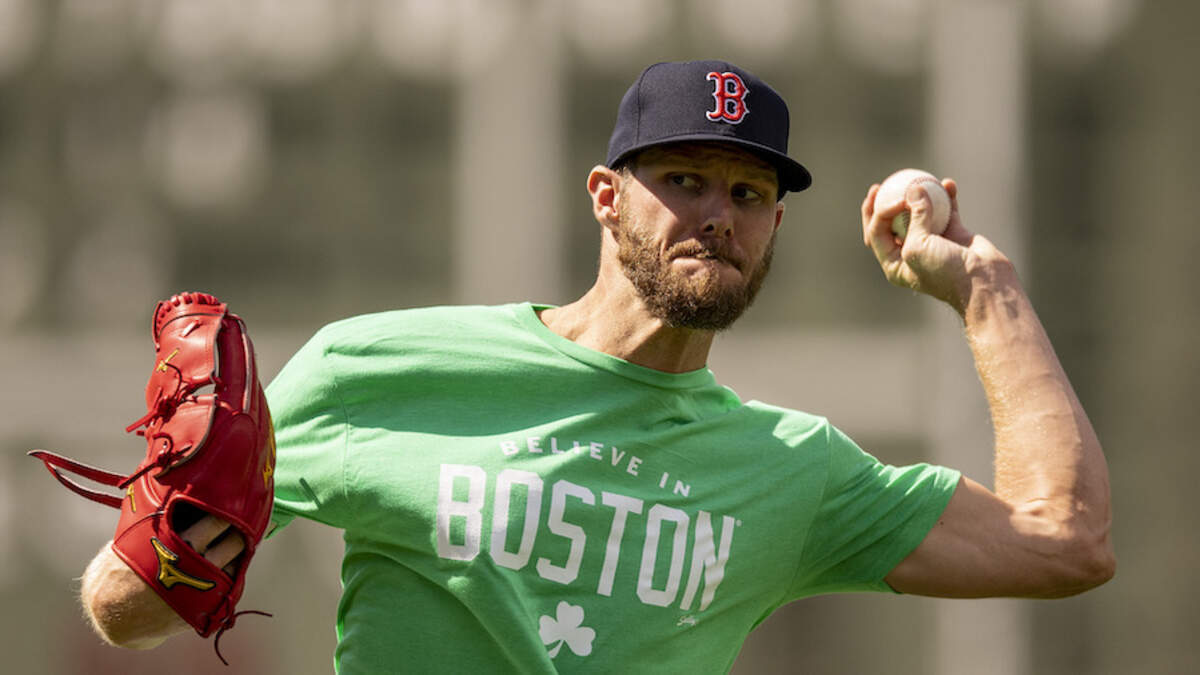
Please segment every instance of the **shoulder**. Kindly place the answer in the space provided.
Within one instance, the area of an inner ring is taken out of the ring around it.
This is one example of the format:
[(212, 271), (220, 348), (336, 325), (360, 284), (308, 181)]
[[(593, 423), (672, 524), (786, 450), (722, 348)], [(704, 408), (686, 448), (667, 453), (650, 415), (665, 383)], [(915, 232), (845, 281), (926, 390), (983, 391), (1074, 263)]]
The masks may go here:
[(785, 408), (753, 400), (745, 403), (740, 412), (756, 427), (770, 433), (775, 438), (787, 445), (827, 445), (836, 431), (825, 417), (801, 411)]
[(295, 372), (311, 374), (339, 386), (363, 383), (390, 381), (398, 375), (436, 374), (441, 377), (456, 373), (475, 372), (494, 361), (508, 358), (524, 349), (530, 338), (521, 326), (518, 315), (523, 305), (499, 305), (495, 306), (443, 306), (396, 310), (356, 316), (330, 323), (320, 329), (291, 359), (288, 367)]
[(865, 450), (845, 432), (823, 416), (754, 401), (750, 401), (743, 406), (742, 412), (746, 417), (748, 427), (756, 430), (759, 437), (769, 435), (775, 452), (783, 451), (807, 471), (822, 471), (834, 481), (850, 479), (865, 472), (876, 472), (884, 468), (883, 463)]
[(447, 339), (492, 332), (511, 322), (514, 311), (514, 305), (492, 306), (435, 306), (394, 310), (360, 315), (343, 319), (327, 324), (315, 333), (306, 348), (325, 354), (342, 354), (351, 355), (381, 351), (427, 343), (443, 343)]
[(451, 306), (447, 305), (391, 310), (354, 316), (335, 321), (325, 325), (315, 334), (315, 338), (332, 345), (370, 340), (378, 337), (399, 333), (484, 326), (512, 317), (513, 305), (483, 306)]
[(292, 356), (266, 389), (271, 408), (306, 407), (338, 401), (343, 406), (347, 392), (382, 383), (395, 385), (397, 373), (445, 372), (463, 367), (471, 361), (464, 354), (487, 340), (486, 336), (499, 330), (513, 313), (510, 306), (435, 306), (364, 314), (335, 321), (322, 327)]
[(713, 422), (719, 425), (717, 441), (726, 447), (735, 448), (739, 464), (752, 466), (780, 478), (788, 476), (790, 480), (802, 476), (805, 483), (819, 490), (833, 462), (833, 456), (846, 450), (838, 444), (841, 436), (825, 417), (756, 401), (748, 401)]

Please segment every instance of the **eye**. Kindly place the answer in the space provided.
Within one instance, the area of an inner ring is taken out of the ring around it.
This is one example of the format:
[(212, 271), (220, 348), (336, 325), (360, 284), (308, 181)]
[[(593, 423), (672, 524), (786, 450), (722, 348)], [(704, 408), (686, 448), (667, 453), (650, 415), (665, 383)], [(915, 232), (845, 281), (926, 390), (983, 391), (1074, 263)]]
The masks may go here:
[(691, 174), (672, 174), (667, 178), (672, 184), (691, 190), (699, 189), (700, 183), (697, 177)]
[(759, 202), (763, 200), (763, 193), (750, 186), (744, 185), (737, 185), (732, 190), (732, 196), (739, 201), (754, 202)]

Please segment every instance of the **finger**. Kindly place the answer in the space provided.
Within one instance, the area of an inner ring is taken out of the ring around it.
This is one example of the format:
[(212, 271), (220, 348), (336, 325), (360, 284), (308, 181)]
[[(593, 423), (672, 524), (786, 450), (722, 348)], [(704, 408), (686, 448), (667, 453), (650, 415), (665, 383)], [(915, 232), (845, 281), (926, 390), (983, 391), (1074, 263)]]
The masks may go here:
[(874, 197), (879, 188), (879, 184), (872, 184), (869, 188), (867, 193), (861, 205), (861, 219), (863, 230), (863, 237), (864, 245), (869, 246), (868, 227), (873, 209)]
[(870, 186), (861, 206), (862, 214), (864, 221), (868, 220), (872, 214), (874, 206), (874, 197), (880, 188), (880, 184), (876, 183)]
[(915, 182), (908, 187), (905, 193), (905, 199), (910, 215), (909, 228), (905, 239), (914, 240), (921, 237), (930, 237), (929, 224), (928, 220), (932, 207), (932, 202), (924, 185), (920, 182)]
[(891, 225), (893, 219), (907, 208), (905, 203), (901, 202), (882, 211), (875, 211), (872, 203), (869, 219), (864, 212), (864, 242), (873, 252), (880, 264), (885, 264), (889, 261), (898, 257), (901, 242), (896, 237)]
[(213, 543), (223, 533), (230, 527), (230, 523), (213, 515), (207, 515), (181, 533), (181, 538), (194, 549), (198, 552), (203, 554)]
[(864, 232), (864, 243), (869, 246), (873, 228), (877, 226), (877, 219), (881, 220), (888, 225), (888, 231), (890, 231), (890, 224), (893, 218), (905, 209), (905, 204), (902, 202), (879, 212), (875, 212), (875, 199), (880, 188), (880, 184), (873, 184), (868, 191), (867, 195), (863, 202), (861, 207)]
[(957, 183), (952, 179), (946, 178), (941, 182), (951, 199), (951, 212), (948, 226), (942, 236), (962, 246), (969, 246), (973, 234), (965, 228), (961, 219), (957, 197)]
[(956, 209), (957, 185), (956, 181), (951, 178), (944, 178), (941, 182), (943, 187), (947, 192), (950, 197), (952, 206), (952, 211)]
[(217, 567), (226, 568), (228, 574), (235, 568), (230, 564), (245, 550), (245, 543), (240, 533), (230, 528), (229, 534), (209, 548), (204, 557)]

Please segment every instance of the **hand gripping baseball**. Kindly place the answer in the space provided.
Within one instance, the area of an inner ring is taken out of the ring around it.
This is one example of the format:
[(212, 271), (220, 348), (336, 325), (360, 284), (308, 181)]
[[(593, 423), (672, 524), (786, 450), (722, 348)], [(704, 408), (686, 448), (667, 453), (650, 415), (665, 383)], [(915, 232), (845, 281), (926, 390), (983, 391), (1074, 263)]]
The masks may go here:
[[(970, 298), (973, 276), (983, 273), (995, 262), (1009, 264), (1003, 254), (986, 238), (968, 231), (962, 223), (957, 203), (957, 184), (950, 178), (941, 182), (950, 198), (951, 208), (948, 227), (940, 234), (935, 234), (930, 228), (931, 204), (928, 196), (919, 184), (909, 188), (904, 201), (876, 211), (875, 198), (880, 186), (871, 185), (861, 207), (864, 242), (875, 255), (886, 277), (891, 283), (932, 296), (949, 304), (962, 316)], [(901, 240), (892, 230), (892, 220), (906, 208), (912, 213), (907, 235)]]
[[(134, 472), (123, 475), (88, 466), (42, 450), (31, 451), (63, 485), (86, 498), (121, 509), (112, 550), (203, 638), (233, 626), (247, 568), (267, 528), (273, 500), (274, 444), (270, 416), (258, 377), (254, 351), (242, 321), (213, 295), (185, 292), (158, 303), (151, 323), (156, 356), (146, 389), (147, 413), (127, 428), (147, 438), (146, 456)], [(190, 545), (196, 521), (207, 514), (206, 522), (229, 523), (231, 538), (240, 535), (244, 548), (239, 556), (223, 570)], [(62, 475), (64, 470), (125, 491), (121, 497), (86, 487)]]

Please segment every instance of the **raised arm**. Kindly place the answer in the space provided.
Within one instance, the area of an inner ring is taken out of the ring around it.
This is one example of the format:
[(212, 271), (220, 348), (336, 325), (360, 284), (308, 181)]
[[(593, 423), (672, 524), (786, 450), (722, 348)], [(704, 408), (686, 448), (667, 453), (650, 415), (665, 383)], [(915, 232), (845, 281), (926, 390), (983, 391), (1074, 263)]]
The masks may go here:
[(888, 574), (887, 583), (901, 592), (948, 597), (1022, 596), (1029, 597), (1060, 597), (1079, 593), (1106, 582), (1115, 572), (1115, 559), (1110, 538), (1111, 514), (1108, 473), (1100, 443), (1009, 260), (985, 238), (966, 231), (958, 214), (956, 183), (943, 181), (953, 204), (950, 226), (942, 236), (930, 235), (926, 222), (930, 202), (921, 187), (911, 188), (908, 199), (913, 219), (905, 242), (894, 240), (889, 225), (902, 206), (879, 213), (873, 211), (875, 185), (861, 206), (865, 238), (891, 283), (923, 292), (951, 305), (963, 319), (966, 337), (990, 406), (995, 438), (995, 493), (965, 477), (941, 518), (917, 549)]

